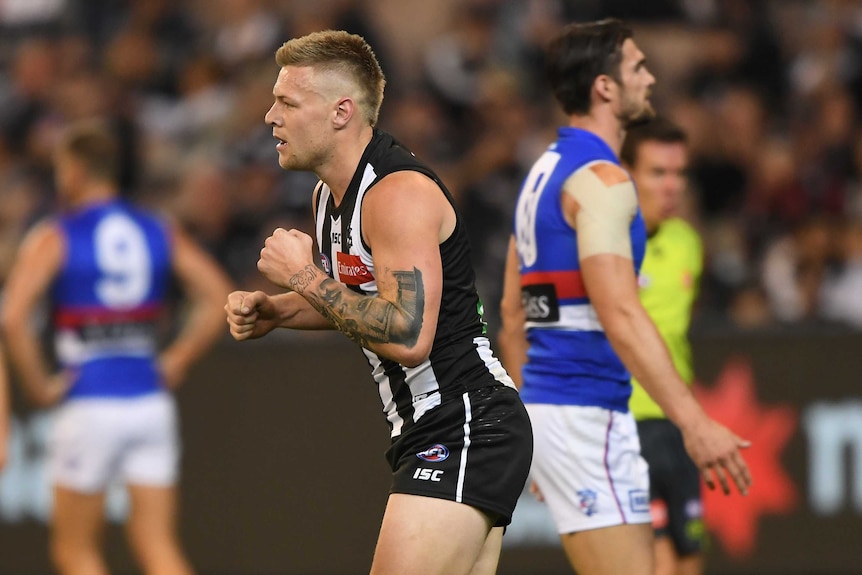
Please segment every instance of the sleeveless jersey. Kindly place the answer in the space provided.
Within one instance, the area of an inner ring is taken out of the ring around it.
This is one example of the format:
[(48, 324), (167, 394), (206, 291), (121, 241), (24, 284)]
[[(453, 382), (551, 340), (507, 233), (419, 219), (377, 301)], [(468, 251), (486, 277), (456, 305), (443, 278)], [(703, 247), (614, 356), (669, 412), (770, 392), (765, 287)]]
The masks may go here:
[[(639, 297), (668, 347), (674, 366), (684, 381), (691, 384), (694, 376), (691, 352), (688, 336), (692, 308), (697, 292), (698, 281), (702, 270), (703, 250), (701, 241), (696, 231), (685, 220), (674, 218), (662, 223), (655, 234), (648, 240), (645, 258), (639, 274)], [(661, 409), (633, 378), (633, 389), (629, 407), (637, 420), (666, 417)]]
[(66, 241), (66, 259), (52, 287), (53, 319), (56, 355), (63, 367), (72, 369), (77, 376), (67, 397), (132, 397), (160, 391), (162, 387), (155, 360), (157, 349), (156, 322), (163, 309), (171, 275), (170, 237), (160, 221), (118, 200), (88, 207), (58, 220)]
[[(490, 348), (482, 315), (482, 305), (477, 293), (466, 232), (459, 216), (454, 231), (440, 246), (443, 276), (442, 296), (435, 337), (429, 358), (419, 366), (409, 368), (364, 348), (363, 352), (369, 362), (393, 439), (405, 432), (427, 412), (448, 399), (459, 399), (464, 392), (491, 385), (515, 386)], [(380, 179), (393, 172), (407, 170), (419, 172), (433, 179), (454, 209), (454, 200), (439, 178), (385, 132), (375, 130), (342, 201), (336, 207), (328, 185), (320, 182), (315, 212), (316, 234), (323, 269), (331, 277), (359, 294), (377, 295), (373, 254), (370, 247), (363, 241), (361, 207), (364, 196)]]
[[(564, 182), (577, 170), (597, 161), (604, 161), (619, 165), (617, 157), (607, 144), (596, 135), (576, 128), (559, 128), (558, 139), (535, 163), (522, 186), (517, 203), (514, 229), (521, 272), (522, 301), (527, 315), (526, 327), (529, 344), (528, 359), (523, 369), (522, 399), (525, 403), (594, 406), (626, 412), (631, 389), (630, 375), (612, 348), (589, 300), (581, 277), (577, 233), (565, 220), (561, 205)], [(633, 251), (633, 264), (637, 273), (643, 258), (646, 238), (644, 222), (639, 208), (630, 225), (630, 234)]]

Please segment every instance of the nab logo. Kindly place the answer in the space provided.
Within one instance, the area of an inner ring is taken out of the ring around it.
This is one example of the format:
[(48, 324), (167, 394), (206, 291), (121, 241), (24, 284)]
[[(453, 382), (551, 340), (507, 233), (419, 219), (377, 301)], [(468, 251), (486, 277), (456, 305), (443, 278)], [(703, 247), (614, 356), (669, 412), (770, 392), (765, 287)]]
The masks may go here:
[(435, 444), (435, 445), (426, 450), (416, 454), (417, 457), (424, 461), (431, 462), (441, 462), (447, 459), (449, 455), (449, 450), (443, 444)]
[(445, 472), (442, 470), (435, 470), (424, 468), (417, 468), (413, 476), (413, 480), (422, 480), (426, 481), (439, 482), (441, 481), (440, 477)]

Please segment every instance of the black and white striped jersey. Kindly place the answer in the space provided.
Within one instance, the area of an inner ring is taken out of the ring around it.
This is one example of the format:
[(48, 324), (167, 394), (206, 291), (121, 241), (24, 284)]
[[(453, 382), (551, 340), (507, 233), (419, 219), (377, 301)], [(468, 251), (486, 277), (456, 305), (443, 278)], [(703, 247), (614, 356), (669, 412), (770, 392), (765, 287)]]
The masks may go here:
[[(466, 231), (459, 216), (453, 233), (440, 247), (443, 275), (442, 301), (433, 345), (429, 358), (419, 366), (409, 368), (363, 348), (371, 367), (393, 438), (398, 437), (430, 410), (449, 398), (459, 398), (466, 391), (496, 384), (515, 386), (491, 350), (482, 316), (482, 305), (475, 287), (475, 278)], [(424, 174), (435, 181), (454, 208), (454, 200), (439, 178), (385, 132), (375, 130), (341, 203), (336, 207), (329, 188), (325, 183), (319, 184), (315, 211), (316, 233), (323, 269), (333, 278), (359, 293), (373, 295), (377, 293), (373, 254), (362, 238), (361, 206), (365, 193), (384, 176), (397, 171), (412, 170)]]

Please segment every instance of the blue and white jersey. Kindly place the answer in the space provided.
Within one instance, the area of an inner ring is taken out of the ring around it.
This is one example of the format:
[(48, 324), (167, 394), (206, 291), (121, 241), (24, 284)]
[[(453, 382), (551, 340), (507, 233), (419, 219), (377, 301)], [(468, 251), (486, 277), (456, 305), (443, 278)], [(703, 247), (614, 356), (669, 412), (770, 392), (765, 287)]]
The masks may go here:
[(53, 321), (55, 332), (55, 349), (62, 366), (73, 370), (77, 376), (67, 398), (96, 397), (134, 397), (163, 390), (156, 363), (157, 345), (156, 323), (163, 310), (171, 276), (171, 251), (168, 231), (160, 220), (119, 200), (94, 205), (60, 218), (58, 223), (65, 236), (66, 259), (52, 287)]
[[(514, 227), (521, 272), (522, 301), (527, 314), (528, 360), (524, 367), (521, 394), (524, 403), (593, 406), (626, 412), (631, 391), (630, 375), (611, 346), (589, 300), (581, 277), (577, 233), (566, 221), (560, 204), (565, 182), (576, 171), (595, 162), (610, 162), (619, 166), (619, 160), (607, 144), (592, 132), (566, 127), (559, 130), (558, 139), (536, 162), (525, 180), (518, 198)], [(639, 269), (645, 253), (646, 230), (639, 208), (629, 227), (636, 274)]]

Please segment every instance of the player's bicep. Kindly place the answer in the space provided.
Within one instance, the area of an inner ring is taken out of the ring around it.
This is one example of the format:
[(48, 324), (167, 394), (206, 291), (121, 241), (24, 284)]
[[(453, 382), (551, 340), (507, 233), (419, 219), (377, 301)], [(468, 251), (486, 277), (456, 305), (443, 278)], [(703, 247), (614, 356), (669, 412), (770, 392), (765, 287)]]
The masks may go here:
[[(405, 313), (415, 318), (415, 326), (433, 337), (442, 295), (442, 266), (439, 243), (443, 207), (440, 203), (448, 201), (434, 183), (418, 173), (390, 175), (376, 186), (365, 198), (362, 209), (363, 229), (374, 256), (376, 283), (381, 297), (395, 304)], [(413, 191), (405, 190), (408, 185)]]
[(578, 240), (579, 259), (582, 261), (591, 256), (604, 254), (615, 255), (632, 260), (632, 251), (630, 233), (630, 225), (637, 212), (638, 202), (635, 188), (625, 171), (613, 164), (601, 162), (583, 167), (570, 176), (564, 184), (564, 200), (563, 205), (569, 220), (574, 222)]

